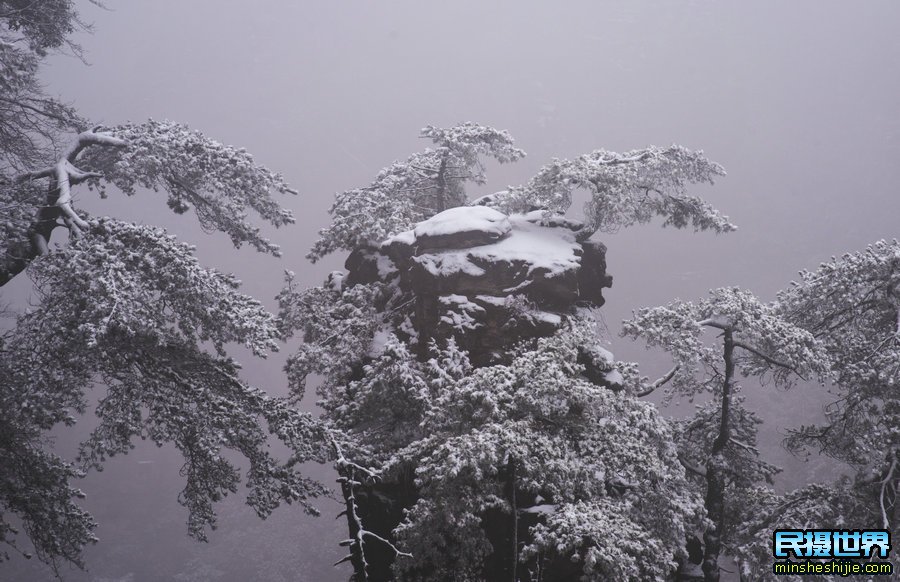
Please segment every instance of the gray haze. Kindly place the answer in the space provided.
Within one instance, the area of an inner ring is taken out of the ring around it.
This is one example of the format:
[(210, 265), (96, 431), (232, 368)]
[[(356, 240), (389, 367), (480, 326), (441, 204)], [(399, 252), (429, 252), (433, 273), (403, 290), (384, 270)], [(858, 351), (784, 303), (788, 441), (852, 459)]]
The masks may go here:
[[(298, 224), (272, 234), (285, 250), (282, 260), (232, 248), (224, 236), (203, 236), (192, 216), (175, 217), (152, 192), (100, 201), (84, 190), (79, 203), (93, 211), (166, 226), (195, 245), (203, 262), (238, 273), (248, 291), (274, 308), (283, 268), (294, 270), (305, 285), (318, 285), (344, 258), (334, 257), (312, 266), (304, 259), (335, 192), (367, 184), (380, 168), (425, 146), (416, 136), (420, 127), (471, 120), (509, 130), (529, 156), (515, 165), (490, 168), (488, 190), (524, 182), (551, 157), (572, 157), (600, 147), (616, 151), (675, 142), (704, 152), (728, 169), (728, 176), (700, 192), (741, 226), (739, 232), (719, 237), (647, 226), (603, 236), (615, 281), (602, 311), (618, 358), (643, 360), (652, 371), (665, 363), (617, 336), (620, 321), (635, 308), (702, 296), (712, 287), (739, 285), (769, 299), (800, 270), (878, 239), (897, 237), (900, 172), (900, 3), (891, 0), (862, 2), (710, 2), (488, 2), (358, 1), (108, 0), (109, 13), (84, 2), (82, 16), (95, 24), (95, 34), (79, 36), (91, 66), (58, 56), (45, 71), (46, 85), (100, 124), (154, 118), (182, 121), (221, 141), (246, 147), (262, 163), (283, 173), (302, 195), (283, 201), (298, 215)], [(89, 574), (71, 571), (66, 580), (205, 580), (244, 580), (247, 566), (268, 563), (263, 580), (345, 580), (350, 571), (329, 566), (342, 556), (336, 502), (322, 500), (323, 517), (314, 520), (289, 507), (262, 523), (235, 498), (221, 504), (221, 526), (204, 546), (186, 538), (186, 512), (175, 501), (181, 486), (177, 451), (141, 446), (84, 483), (88, 505), (100, 522), (101, 543), (88, 551)], [(785, 467), (779, 487), (793, 487), (809, 478), (830, 479), (828, 465), (794, 460), (778, 447), (784, 425), (817, 418), (821, 388), (804, 386), (791, 394), (755, 387), (751, 399), (766, 420), (764, 457)], [(289, 348), (263, 362), (244, 358), (248, 380), (276, 394), (286, 391), (281, 367)], [(0, 567), (17, 579), (45, 579), (47, 570), (18, 562)], [(29, 287), (22, 277), (5, 294), (21, 304)], [(67, 452), (84, 427), (59, 435), (58, 448)], [(327, 468), (314, 473), (331, 481)]]

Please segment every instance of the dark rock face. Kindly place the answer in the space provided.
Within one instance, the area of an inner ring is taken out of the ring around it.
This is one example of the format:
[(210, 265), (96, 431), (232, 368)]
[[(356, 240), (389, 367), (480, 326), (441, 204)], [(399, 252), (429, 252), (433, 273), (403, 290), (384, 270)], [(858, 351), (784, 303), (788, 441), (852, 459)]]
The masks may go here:
[(507, 216), (486, 207), (457, 207), (441, 213), (418, 225), (414, 230), (396, 235), (379, 246), (357, 249), (347, 259), (345, 285), (380, 282), (394, 286), (415, 305), (415, 316), (412, 322), (423, 356), (431, 339), (445, 340), (453, 336), (462, 348), (468, 350), (473, 363), (477, 366), (498, 362), (511, 345), (523, 339), (551, 335), (577, 306), (596, 307), (604, 304), (602, 289), (611, 287), (612, 277), (606, 273), (605, 246), (598, 242), (577, 242), (575, 234), (582, 224), (558, 215), (546, 215), (543, 211)]
[(587, 241), (582, 244), (584, 254), (582, 255), (581, 268), (578, 272), (578, 301), (588, 305), (601, 306), (605, 301), (602, 294), (602, 289), (612, 287), (612, 276), (606, 273), (606, 247), (603, 243), (596, 241)]

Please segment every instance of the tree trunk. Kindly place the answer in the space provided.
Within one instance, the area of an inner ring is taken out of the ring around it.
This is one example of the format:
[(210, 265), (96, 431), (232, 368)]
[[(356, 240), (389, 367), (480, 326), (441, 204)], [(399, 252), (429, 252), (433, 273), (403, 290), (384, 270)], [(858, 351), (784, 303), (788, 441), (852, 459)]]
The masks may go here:
[(733, 355), (734, 349), (732, 329), (725, 329), (723, 358), (725, 362), (725, 377), (723, 383), (722, 407), (719, 433), (713, 444), (706, 470), (707, 489), (705, 503), (708, 517), (712, 523), (704, 534), (704, 557), (702, 567), (705, 582), (719, 582), (720, 577), (718, 561), (722, 546), (721, 539), (725, 516), (726, 461), (724, 454), (725, 448), (730, 438), (730, 404), (734, 367)]
[(516, 464), (512, 456), (509, 460), (510, 468), (510, 482), (511, 490), (510, 497), (512, 509), (512, 549), (511, 570), (512, 568), (511, 578), (512, 582), (518, 582), (518, 576), (517, 569), (519, 556), (518, 541), (518, 511), (516, 495), (517, 478), (516, 473)]
[(436, 201), (436, 209), (437, 213), (443, 212), (446, 208), (446, 190), (447, 186), (446, 177), (446, 169), (449, 153), (448, 149), (444, 148), (436, 179), (437, 184)]
[[(345, 471), (338, 471), (341, 476), (339, 480), (345, 504), (344, 514), (348, 522), (349, 540), (360, 540), (361, 527), (359, 522), (358, 509), (354, 487), (357, 483), (354, 478), (354, 472), (352, 468)], [(358, 543), (350, 543), (349, 548), (350, 552), (349, 557), (354, 573), (351, 579), (360, 582), (368, 580), (367, 567), (363, 546)]]
[(51, 181), (47, 194), (45, 204), (37, 210), (34, 221), (23, 238), (10, 244), (6, 256), (0, 257), (0, 288), (21, 272), (36, 258), (48, 252), (52, 231), (58, 226), (57, 221), (61, 215), (61, 210), (55, 205), (59, 195), (59, 189), (55, 181)]

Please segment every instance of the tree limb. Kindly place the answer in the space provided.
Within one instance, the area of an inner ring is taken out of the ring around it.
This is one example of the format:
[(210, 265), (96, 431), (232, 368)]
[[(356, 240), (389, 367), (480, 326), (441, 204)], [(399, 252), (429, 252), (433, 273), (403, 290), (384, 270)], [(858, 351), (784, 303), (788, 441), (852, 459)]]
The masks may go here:
[(745, 343), (736, 340), (733, 342), (735, 347), (739, 347), (750, 352), (764, 360), (768, 363), (788, 370), (794, 373), (803, 380), (808, 379), (793, 366), (778, 360), (768, 355)]
[(71, 187), (88, 179), (102, 177), (99, 173), (81, 171), (74, 164), (79, 154), (86, 148), (93, 146), (115, 147), (119, 148), (127, 146), (127, 141), (99, 132), (100, 126), (78, 134), (73, 142), (63, 153), (57, 163), (52, 166), (16, 176), (13, 184), (21, 184), (30, 181), (46, 178), (50, 180), (44, 205), (38, 208), (25, 240), (12, 242), (9, 247), (15, 251), (0, 258), (0, 288), (16, 275), (25, 269), (34, 258), (48, 254), (50, 238), (53, 231), (60, 224), (56, 221), (62, 217), (66, 226), (76, 235), (90, 226), (73, 210)]
[(680, 364), (674, 366), (671, 370), (648, 386), (643, 390), (637, 394), (637, 397), (646, 397), (657, 389), (670, 381), (678, 371), (680, 368)]

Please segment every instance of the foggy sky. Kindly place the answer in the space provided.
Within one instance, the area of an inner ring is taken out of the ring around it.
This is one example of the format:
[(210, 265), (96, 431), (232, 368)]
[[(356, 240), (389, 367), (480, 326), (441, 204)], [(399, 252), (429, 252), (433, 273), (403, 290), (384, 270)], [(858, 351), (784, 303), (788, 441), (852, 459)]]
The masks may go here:
[[(527, 181), (551, 157), (573, 157), (600, 147), (615, 151), (675, 143), (703, 151), (729, 171), (714, 187), (696, 190), (740, 225), (737, 233), (719, 236), (646, 226), (603, 236), (614, 281), (603, 312), (617, 357), (665, 365), (617, 335), (620, 321), (638, 307), (703, 297), (709, 288), (738, 284), (769, 300), (801, 270), (879, 239), (897, 237), (900, 172), (900, 2), (642, 1), (638, 2), (358, 1), (108, 0), (109, 12), (83, 1), (82, 17), (95, 24), (93, 35), (78, 35), (90, 66), (70, 57), (54, 57), (43, 75), (48, 88), (98, 123), (168, 119), (183, 122), (222, 142), (246, 147), (258, 161), (279, 172), (302, 194), (282, 201), (295, 211), (299, 223), (271, 234), (285, 251), (282, 260), (232, 248), (225, 235), (202, 235), (193, 215), (173, 216), (159, 195), (145, 191), (130, 199), (114, 194), (105, 202), (83, 189), (79, 203), (91, 211), (165, 226), (196, 246), (202, 262), (234, 272), (245, 281), (244, 289), (274, 309), (283, 269), (295, 270), (302, 285), (317, 285), (344, 260), (337, 255), (312, 266), (304, 257), (322, 227), (335, 192), (368, 184), (380, 168), (427, 145), (416, 134), (426, 124), (445, 126), (469, 120), (509, 130), (529, 156), (511, 166), (489, 166), (487, 188), (471, 191), (471, 197)], [(99, 520), (101, 543), (87, 552), (90, 574), (71, 573), (66, 580), (153, 580), (163, 573), (184, 571), (192, 559), (213, 565), (199, 579), (232, 580), (236, 556), (244, 551), (271, 561), (270, 579), (345, 580), (350, 570), (329, 567), (342, 556), (337, 503), (322, 500), (323, 516), (315, 520), (290, 507), (262, 523), (236, 499), (221, 504), (221, 527), (205, 547), (186, 538), (186, 512), (174, 501), (182, 485), (177, 451), (143, 446), (86, 481), (87, 504)], [(247, 379), (274, 394), (287, 390), (281, 367), (289, 348), (263, 362), (244, 358)], [(777, 445), (784, 412), (766, 430), (766, 460), (796, 464)], [(765, 393), (754, 400), (773, 411), (803, 400), (792, 394)], [(796, 486), (810, 468), (787, 466), (781, 486)], [(3, 295), (24, 301), (27, 281), (19, 280)], [(17, 572), (40, 580), (48, 571), (16, 563)], [(59, 448), (64, 448), (81, 431), (61, 434)], [(797, 418), (816, 417), (812, 406)], [(330, 480), (327, 469), (314, 473)]]

